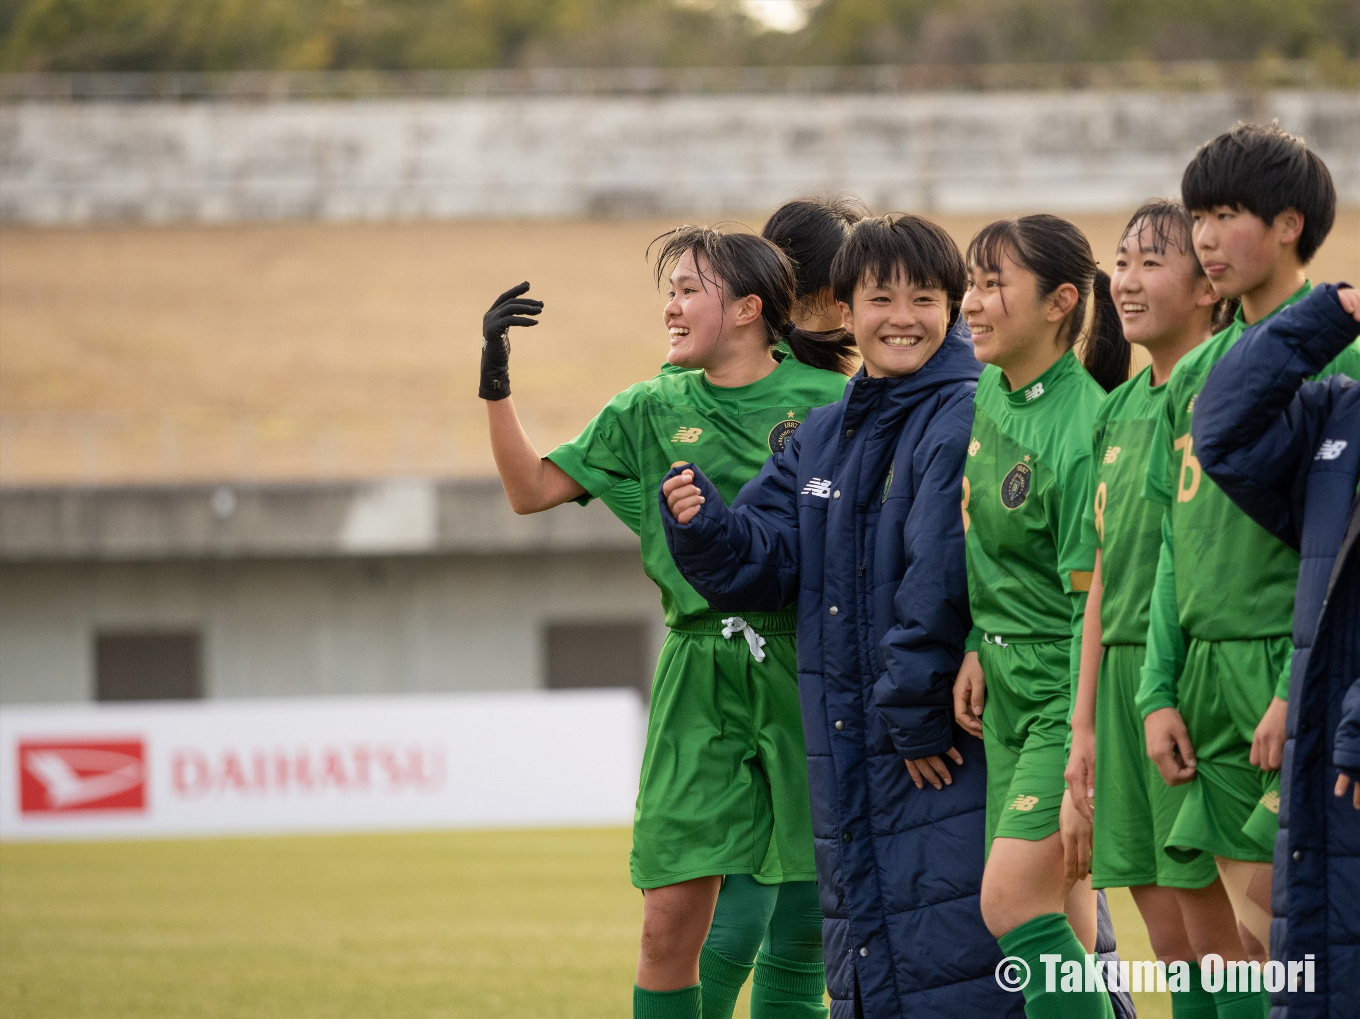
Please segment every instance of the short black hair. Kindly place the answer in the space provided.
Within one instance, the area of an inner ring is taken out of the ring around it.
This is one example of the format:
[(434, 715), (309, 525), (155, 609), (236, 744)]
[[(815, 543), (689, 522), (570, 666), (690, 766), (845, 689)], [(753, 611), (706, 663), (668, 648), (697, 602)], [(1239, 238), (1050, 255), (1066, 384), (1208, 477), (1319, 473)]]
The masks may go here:
[(1200, 146), (1184, 172), (1181, 187), (1184, 206), (1193, 211), (1207, 211), (1219, 205), (1246, 210), (1270, 225), (1281, 211), (1294, 207), (1303, 217), (1304, 225), (1296, 246), (1301, 263), (1309, 262), (1329, 233), (1335, 220), (1336, 194), (1332, 178), (1324, 162), (1300, 138), (1282, 130), (1277, 123), (1266, 125), (1240, 122), (1229, 131)]
[(830, 198), (802, 198), (783, 203), (769, 218), (762, 229), (762, 235), (783, 250), (795, 267), (796, 297), (801, 298), (812, 297), (829, 287), (831, 266), (852, 225), (869, 214), (867, 208), (857, 199), (850, 196), (838, 196)]
[[(844, 336), (839, 330), (826, 337), (797, 329), (788, 318), (795, 298), (794, 266), (780, 247), (763, 237), (736, 228), (683, 225), (653, 240), (647, 251), (660, 244), (652, 269), (658, 287), (686, 254), (693, 254), (703, 287), (714, 284), (724, 301), (754, 295), (762, 299), (761, 313), (768, 342), (773, 346), (783, 339), (797, 360), (818, 368), (848, 375), (853, 358), (853, 338)], [(708, 265), (698, 264), (701, 255)]]
[[(1141, 246), (1146, 230), (1150, 249), (1159, 255), (1164, 255), (1171, 247), (1183, 254), (1194, 256), (1193, 235), (1193, 222), (1183, 203), (1168, 199), (1154, 198), (1146, 201), (1133, 213), (1121, 233), (1119, 242), (1120, 246), (1137, 227), (1138, 233), (1136, 239)], [(1194, 270), (1198, 276), (1206, 275), (1196, 257)]]
[(831, 268), (831, 285), (836, 301), (852, 304), (855, 288), (862, 283), (877, 287), (899, 277), (919, 287), (941, 289), (947, 294), (950, 310), (950, 326), (955, 322), (967, 283), (967, 269), (957, 244), (942, 227), (922, 217), (902, 212), (862, 219), (852, 227)]
[[(1132, 232), (1137, 231), (1136, 240), (1141, 250), (1149, 250), (1164, 256), (1171, 247), (1188, 257), (1195, 277), (1206, 278), (1206, 274), (1194, 250), (1193, 239), (1193, 220), (1185, 206), (1181, 202), (1156, 197), (1146, 201), (1133, 213), (1121, 233), (1119, 243), (1121, 248)], [(1220, 298), (1215, 304), (1211, 317), (1211, 327), (1217, 333), (1230, 324), (1240, 303), (1238, 299)], [(1149, 248), (1142, 248), (1145, 239)]]

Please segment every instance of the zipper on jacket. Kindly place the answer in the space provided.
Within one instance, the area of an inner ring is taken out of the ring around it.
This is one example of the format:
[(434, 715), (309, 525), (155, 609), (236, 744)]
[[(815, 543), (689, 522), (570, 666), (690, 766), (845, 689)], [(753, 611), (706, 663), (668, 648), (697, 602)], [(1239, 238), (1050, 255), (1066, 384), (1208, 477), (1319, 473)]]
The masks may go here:
[(858, 569), (858, 574), (860, 577), (864, 577), (867, 571), (867, 559), (862, 559)]

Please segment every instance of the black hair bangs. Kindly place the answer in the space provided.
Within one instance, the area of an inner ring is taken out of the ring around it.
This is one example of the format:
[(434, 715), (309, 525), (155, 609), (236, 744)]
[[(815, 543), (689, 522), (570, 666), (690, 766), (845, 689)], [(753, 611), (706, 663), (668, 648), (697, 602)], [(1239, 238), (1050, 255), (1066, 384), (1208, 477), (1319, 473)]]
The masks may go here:
[[(653, 248), (660, 244), (653, 262), (654, 281), (658, 288), (665, 282), (685, 255), (693, 253), (701, 282), (705, 289), (710, 281), (720, 290), (722, 285), (717, 263), (724, 260), (717, 253), (722, 246), (722, 234), (716, 229), (704, 226), (682, 225), (654, 239), (648, 246), (647, 257), (651, 259)], [(708, 267), (706, 272), (698, 260), (701, 253)]]
[(1021, 247), (1017, 220), (1008, 219), (993, 222), (983, 227), (970, 241), (966, 255), (966, 263), (969, 270), (976, 268), (986, 272), (1000, 273), (1003, 257), (1008, 255), (1014, 260)]
[(1194, 251), (1192, 230), (1193, 224), (1189, 213), (1181, 203), (1164, 199), (1152, 199), (1143, 203), (1130, 218), (1125, 226), (1120, 238), (1121, 248), (1132, 236), (1141, 251), (1151, 251), (1164, 256), (1172, 247), (1182, 254), (1193, 255)]
[(1184, 171), (1181, 185), (1182, 201), (1188, 210), (1205, 211), (1221, 206), (1248, 211), (1270, 225), (1281, 212), (1292, 207), (1304, 217), (1304, 227), (1296, 245), (1301, 263), (1308, 263), (1330, 231), (1335, 219), (1336, 195), (1331, 175), (1323, 161), (1298, 137), (1282, 130), (1276, 122), (1268, 125), (1242, 123), (1201, 146)]
[(967, 283), (966, 267), (956, 244), (947, 232), (929, 220), (908, 214), (890, 215), (863, 219), (852, 228), (832, 267), (832, 288), (836, 300), (852, 305), (855, 288), (860, 285), (880, 286), (898, 279), (918, 287), (944, 290), (954, 311), (961, 302)]

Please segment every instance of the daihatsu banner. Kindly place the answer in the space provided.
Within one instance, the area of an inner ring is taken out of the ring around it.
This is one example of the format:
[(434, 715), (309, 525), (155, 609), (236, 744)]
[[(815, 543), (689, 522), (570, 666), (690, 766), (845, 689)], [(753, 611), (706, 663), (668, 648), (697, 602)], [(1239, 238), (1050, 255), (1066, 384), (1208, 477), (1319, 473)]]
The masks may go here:
[(0, 708), (0, 838), (36, 839), (472, 827), (628, 824), (632, 818), (645, 720), (642, 705), (633, 690), (454, 695), (29, 706)]

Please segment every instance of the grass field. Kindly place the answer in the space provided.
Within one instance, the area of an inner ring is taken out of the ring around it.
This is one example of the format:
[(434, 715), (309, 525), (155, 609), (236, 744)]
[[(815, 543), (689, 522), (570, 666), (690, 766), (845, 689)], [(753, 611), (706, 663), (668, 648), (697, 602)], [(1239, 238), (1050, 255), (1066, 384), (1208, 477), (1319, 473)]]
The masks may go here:
[[(0, 844), (0, 1014), (12, 1019), (141, 1019), (451, 1017), (472, 1019), (623, 1018), (629, 1015), (642, 897), (627, 883), (628, 830), (609, 829), (24, 845)], [(1150, 958), (1146, 938), (1126, 891), (1110, 895), (1124, 958)], [(1170, 1017), (1166, 996), (1139, 995), (1142, 1019)], [(736, 1016), (748, 1014), (744, 997)]]
[[(69, 230), (0, 230), (0, 481), (8, 484), (331, 476), (372, 477), (413, 472), (438, 476), (491, 473), (483, 410), (475, 394), (481, 316), (495, 294), (526, 278), (548, 305), (541, 326), (516, 333), (512, 375), (517, 406), (540, 450), (570, 437), (616, 392), (654, 372), (666, 350), (658, 300), (644, 255), (649, 240), (675, 223), (667, 222), (473, 222), (360, 225), (299, 224)], [(1317, 280), (1360, 279), (1360, 210), (1343, 211), (1310, 270)], [(1108, 269), (1125, 215), (1075, 216)], [(962, 244), (992, 216), (939, 218)]]

